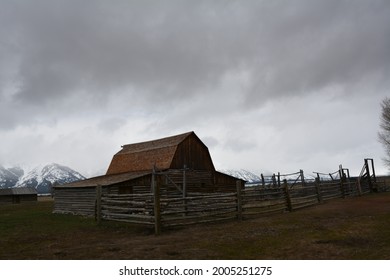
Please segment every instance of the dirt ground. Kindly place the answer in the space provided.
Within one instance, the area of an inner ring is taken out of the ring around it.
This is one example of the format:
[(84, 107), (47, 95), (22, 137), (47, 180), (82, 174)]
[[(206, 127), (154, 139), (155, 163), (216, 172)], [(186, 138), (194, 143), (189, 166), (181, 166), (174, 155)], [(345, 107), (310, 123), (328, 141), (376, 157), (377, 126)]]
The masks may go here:
[[(182, 229), (172, 229), (160, 236), (142, 236), (122, 237), (121, 241), (115, 240), (111, 247), (111, 254), (106, 252), (108, 258), (155, 259), (322, 259), (379, 258), (390, 259), (389, 237), (390, 231), (390, 195), (383, 196), (341, 199), (329, 201), (325, 204), (290, 213), (286, 213), (242, 221), (234, 221), (211, 225), (200, 225)], [(376, 249), (382, 253), (375, 254)], [(381, 231), (380, 235), (377, 231)]]
[[(351, 198), (330, 200), (323, 204), (288, 213), (283, 213), (241, 221), (236, 220), (222, 223), (190, 226), (183, 228), (164, 229), (160, 236), (155, 236), (152, 228), (141, 227), (105, 222), (100, 226), (93, 225), (82, 227), (77, 227), (54, 234), (42, 231), (33, 233), (18, 240), (19, 247), (0, 254), (0, 259), (302, 259), (390, 259), (390, 193), (383, 193)], [(37, 243), (40, 249), (36, 250)]]

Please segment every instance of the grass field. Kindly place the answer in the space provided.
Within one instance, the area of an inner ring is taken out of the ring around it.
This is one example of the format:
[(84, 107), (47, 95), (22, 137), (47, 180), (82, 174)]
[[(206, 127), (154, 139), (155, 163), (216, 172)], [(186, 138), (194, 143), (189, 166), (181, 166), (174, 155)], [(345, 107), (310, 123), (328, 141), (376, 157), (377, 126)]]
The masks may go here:
[(381, 193), (358, 197), (332, 200), (320, 205), (289, 213), (279, 214), (248, 220), (205, 225), (198, 225), (185, 228), (165, 229), (161, 236), (155, 236), (151, 228), (106, 222), (97, 227), (93, 219), (69, 215), (51, 214), (53, 202), (48, 201), (26, 204), (0, 206), (0, 259), (152, 259), (390, 259), (390, 193)]

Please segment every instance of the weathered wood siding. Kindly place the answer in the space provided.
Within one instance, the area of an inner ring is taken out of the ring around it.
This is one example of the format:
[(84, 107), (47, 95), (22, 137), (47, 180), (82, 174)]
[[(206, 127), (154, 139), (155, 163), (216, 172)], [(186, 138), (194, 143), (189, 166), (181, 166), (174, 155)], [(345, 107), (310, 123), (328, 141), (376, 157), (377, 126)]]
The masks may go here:
[(23, 195), (15, 196), (14, 198), (14, 202), (17, 203), (32, 202), (36, 202), (37, 200), (37, 196), (36, 194), (32, 194), (30, 195)]
[[(161, 197), (179, 197), (183, 195), (183, 185), (185, 179), (186, 193), (234, 192), (236, 188), (236, 178), (209, 170), (169, 170), (157, 174), (155, 180), (160, 184)], [(88, 216), (95, 216), (96, 191), (96, 187), (90, 187), (59, 187), (55, 188), (54, 197), (54, 213), (67, 213)], [(117, 195), (148, 194), (152, 193), (151, 182), (152, 184), (152, 174), (123, 182), (102, 187), (103, 194)]]
[(2, 195), (4, 196), (0, 196), (0, 204), (12, 204), (13, 202), (13, 196), (11, 195)]
[(72, 188), (56, 188), (54, 195), (54, 208), (53, 213), (70, 214), (80, 215), (87, 216), (95, 216), (96, 187), (90, 187), (76, 188)]
[[(235, 190), (237, 179), (231, 176), (209, 170), (185, 170), (171, 169), (161, 173), (157, 173), (156, 178), (157, 181), (161, 182), (161, 186), (162, 190), (173, 192), (180, 192), (183, 186), (185, 177), (186, 190), (189, 192), (231, 192)], [(151, 187), (152, 174), (132, 180), (107, 187), (110, 194), (136, 194), (148, 192), (152, 192)]]
[(192, 134), (183, 141), (178, 145), (175, 153), (171, 163), (170, 169), (181, 169), (185, 166), (190, 169), (197, 170), (206, 170), (215, 171), (214, 166), (210, 155), (208, 149), (200, 140), (195, 134)]
[(37, 197), (36, 193), (35, 195), (30, 194), (32, 195), (8, 195), (0, 196), (0, 204), (14, 204), (28, 202), (32, 202), (37, 201)]
[(185, 179), (186, 188), (187, 192), (231, 192), (235, 191), (237, 178), (233, 178), (233, 177), (209, 170), (186, 170), (185, 172), (182, 170), (170, 170), (165, 173), (166, 175), (162, 176), (161, 180), (163, 180), (162, 187), (166, 187), (175, 188), (174, 184), (182, 188), (184, 181), (184, 175)]

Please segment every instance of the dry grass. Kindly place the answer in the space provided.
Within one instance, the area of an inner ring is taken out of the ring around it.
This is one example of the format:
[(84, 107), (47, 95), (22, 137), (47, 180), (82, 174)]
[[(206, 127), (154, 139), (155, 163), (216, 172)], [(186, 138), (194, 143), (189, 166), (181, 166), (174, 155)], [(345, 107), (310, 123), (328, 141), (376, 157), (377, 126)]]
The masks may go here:
[(390, 259), (390, 192), (359, 197), (333, 200), (324, 204), (290, 213), (280, 214), (243, 221), (236, 221), (207, 225), (198, 225), (186, 228), (166, 229), (161, 236), (154, 236), (153, 229), (109, 222), (105, 222), (100, 226), (96, 226), (94, 220), (68, 215), (51, 214), (52, 202), (48, 201), (25, 205), (0, 206), (0, 259)]

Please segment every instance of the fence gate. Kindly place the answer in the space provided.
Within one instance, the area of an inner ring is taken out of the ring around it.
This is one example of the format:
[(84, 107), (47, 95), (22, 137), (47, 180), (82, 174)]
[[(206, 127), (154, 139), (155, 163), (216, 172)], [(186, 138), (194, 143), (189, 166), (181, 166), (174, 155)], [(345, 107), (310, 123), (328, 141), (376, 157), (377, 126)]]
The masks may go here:
[(367, 158), (368, 159), (364, 159), (364, 164), (357, 180), (357, 185), (359, 190), (359, 194), (371, 192), (376, 192), (378, 191), (375, 172), (374, 163), (373, 159)]

